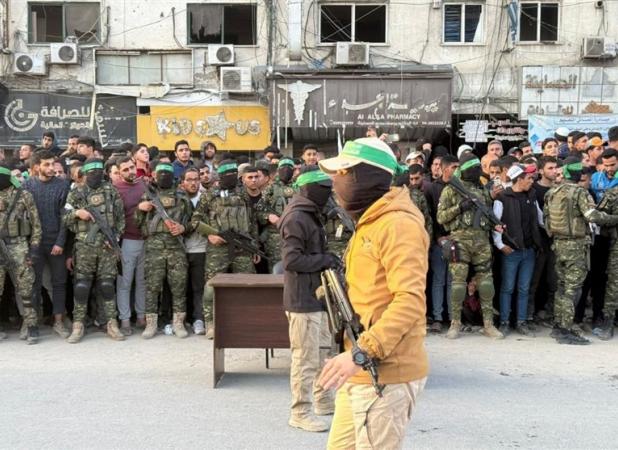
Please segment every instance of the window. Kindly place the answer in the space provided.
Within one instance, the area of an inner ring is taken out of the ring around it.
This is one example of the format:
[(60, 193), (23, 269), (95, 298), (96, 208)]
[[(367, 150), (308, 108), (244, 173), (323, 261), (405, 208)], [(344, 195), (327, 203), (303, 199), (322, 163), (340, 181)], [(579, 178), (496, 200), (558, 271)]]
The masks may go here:
[(554, 42), (558, 40), (558, 3), (520, 3), (520, 15), (519, 42)]
[(86, 3), (68, 2), (66, 3), (29, 3), (29, 43), (43, 43), (64, 42), (67, 37), (74, 36), (80, 44), (100, 44), (100, 3)]
[(361, 42), (386, 43), (386, 5), (370, 4), (343, 5), (341, 4), (324, 4), (320, 6), (320, 43), (348, 42)]
[(161, 83), (169, 83), (175, 85), (192, 85), (193, 80), (192, 59), (192, 52), (135, 52), (115, 53), (97, 52), (96, 59), (96, 81), (98, 85), (143, 85)]
[(443, 31), (443, 43), (482, 43), (484, 39), (484, 26), (483, 5), (479, 4), (444, 4)]
[(257, 5), (253, 4), (188, 4), (188, 27), (189, 33), (188, 44), (223, 44), (246, 45), (256, 45), (257, 41), (256, 24), (256, 17)]

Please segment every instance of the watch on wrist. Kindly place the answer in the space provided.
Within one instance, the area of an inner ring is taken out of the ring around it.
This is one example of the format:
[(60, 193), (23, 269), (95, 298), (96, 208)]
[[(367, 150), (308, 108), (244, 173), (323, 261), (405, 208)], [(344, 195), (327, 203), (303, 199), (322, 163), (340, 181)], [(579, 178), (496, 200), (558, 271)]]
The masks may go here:
[(352, 354), (353, 362), (357, 365), (364, 368), (368, 364), (369, 360), (367, 353), (357, 346), (355, 346), (352, 350)]

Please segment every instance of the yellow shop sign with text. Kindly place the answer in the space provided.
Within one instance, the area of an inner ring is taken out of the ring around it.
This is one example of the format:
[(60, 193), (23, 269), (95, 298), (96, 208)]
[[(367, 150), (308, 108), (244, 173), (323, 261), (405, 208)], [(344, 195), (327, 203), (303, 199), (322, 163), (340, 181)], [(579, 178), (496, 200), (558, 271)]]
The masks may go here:
[(137, 132), (138, 142), (143, 142), (149, 146), (156, 145), (162, 150), (173, 150), (176, 141), (183, 139), (188, 141), (192, 150), (199, 150), (201, 142), (210, 141), (214, 142), (218, 149), (227, 151), (242, 150), (262, 150), (271, 143), (269, 120), (269, 112), (268, 107), (256, 106), (231, 106), (199, 107), (177, 106), (151, 106), (150, 114), (137, 116)]

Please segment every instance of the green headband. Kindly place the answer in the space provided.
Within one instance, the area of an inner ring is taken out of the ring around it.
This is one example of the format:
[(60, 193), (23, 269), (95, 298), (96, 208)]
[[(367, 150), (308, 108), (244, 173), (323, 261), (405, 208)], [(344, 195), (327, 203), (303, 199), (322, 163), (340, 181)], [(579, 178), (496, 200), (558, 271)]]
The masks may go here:
[(104, 167), (103, 163), (99, 161), (94, 161), (96, 162), (92, 162), (85, 164), (82, 168), (82, 173), (86, 173), (92, 170), (101, 169), (101, 171)]
[(294, 161), (290, 159), (286, 158), (287, 159), (281, 159), (278, 164), (278, 168), (280, 168), (286, 166), (294, 167)]
[(4, 167), (0, 167), (0, 175), (6, 175), (10, 177), (10, 181), (13, 186), (17, 188), (21, 188), (21, 184), (17, 178), (12, 175), (10, 170)]
[(568, 164), (563, 167), (563, 174), (566, 178), (571, 179), (571, 172), (580, 172), (583, 170), (583, 166), (581, 162), (577, 162), (577, 163)]
[(174, 171), (173, 166), (170, 164), (164, 163), (162, 164), (158, 164), (156, 167), (155, 172), (157, 173), (163, 171), (171, 172), (173, 173)]
[(458, 178), (460, 178), (462, 172), (467, 170), (473, 167), (479, 166), (481, 164), (479, 159), (475, 158), (475, 159), (470, 160), (463, 164), (455, 171), (454, 175)]
[(217, 172), (217, 173), (222, 174), (226, 172), (232, 171), (236, 171), (238, 170), (238, 166), (234, 163), (227, 163), (229, 164), (225, 164), (218, 167)]
[(330, 177), (325, 173), (320, 170), (315, 170), (313, 171), (307, 172), (300, 175), (297, 179), (295, 186), (300, 187), (312, 183), (317, 183), (325, 181), (330, 181)]
[(370, 146), (353, 141), (347, 141), (340, 155), (363, 160), (374, 165), (384, 168), (386, 170), (393, 172), (394, 175), (399, 175), (403, 172), (396, 159), (387, 153), (374, 148)]

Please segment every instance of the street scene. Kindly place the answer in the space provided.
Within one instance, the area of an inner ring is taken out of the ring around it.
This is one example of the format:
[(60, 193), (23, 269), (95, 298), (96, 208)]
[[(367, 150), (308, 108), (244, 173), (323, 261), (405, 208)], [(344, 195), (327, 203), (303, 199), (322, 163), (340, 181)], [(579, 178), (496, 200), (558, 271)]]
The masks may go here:
[(158, 448), (303, 449), (500, 448), (579, 449), (616, 447), (611, 417), (618, 397), (618, 87), (618, 0), (411, 0), (401, 1), (225, 0), (0, 0), (0, 448)]

